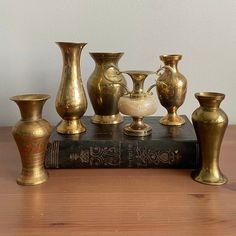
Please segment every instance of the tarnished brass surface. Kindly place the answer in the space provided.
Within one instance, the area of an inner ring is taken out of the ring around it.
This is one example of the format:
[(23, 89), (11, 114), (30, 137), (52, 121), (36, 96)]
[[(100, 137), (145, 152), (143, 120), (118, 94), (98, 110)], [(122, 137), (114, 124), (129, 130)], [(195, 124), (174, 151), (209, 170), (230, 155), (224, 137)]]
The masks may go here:
[(144, 82), (148, 75), (155, 74), (155, 72), (149, 71), (124, 71), (120, 73), (128, 74), (131, 78), (133, 82), (133, 90), (129, 92), (126, 87), (127, 95), (122, 96), (119, 100), (118, 105), (120, 112), (133, 118), (133, 122), (125, 126), (123, 131), (125, 135), (136, 136), (146, 136), (151, 134), (151, 126), (145, 124), (143, 120), (144, 116), (148, 116), (156, 112), (157, 106), (157, 101), (151, 93), (144, 91)]
[(81, 123), (80, 119), (84, 114), (87, 108), (87, 101), (81, 77), (80, 66), (80, 62), (81, 52), (86, 43), (77, 43), (61, 42), (57, 42), (57, 43), (61, 50), (63, 58), (63, 67), (60, 85), (57, 95), (55, 103), (56, 109), (58, 113), (63, 119), (60, 123), (57, 128), (57, 133), (68, 134), (76, 134), (84, 132), (86, 130), (85, 126)]
[(160, 58), (163, 62), (165, 66), (169, 66), (172, 70), (164, 70), (164, 73), (160, 75), (157, 81), (157, 92), (161, 105), (167, 109), (168, 114), (161, 119), (160, 123), (164, 125), (181, 125), (185, 123), (185, 121), (182, 117), (177, 115), (177, 109), (183, 104), (187, 90), (187, 81), (185, 77), (178, 71), (177, 64), (179, 60), (183, 57), (180, 55), (161, 55)]
[(48, 175), (44, 168), (44, 157), (47, 146), (48, 141), (51, 131), (51, 127), (49, 123), (44, 119), (42, 119), (42, 112), (43, 106), (46, 101), (51, 96), (44, 94), (27, 94), (11, 97), (10, 99), (15, 102), (18, 106), (20, 110), (21, 114), (21, 120), (16, 123), (12, 130), (13, 135), (19, 150), (21, 156), (22, 166), (22, 171), (20, 175), (17, 180), (17, 183), (23, 185), (34, 185), (42, 183), (46, 181), (48, 177)]
[(89, 78), (87, 82), (87, 88), (91, 103), (96, 114), (91, 119), (93, 123), (104, 124), (115, 124), (119, 123), (123, 121), (123, 119), (119, 112), (118, 107), (118, 101), (121, 96), (124, 95), (125, 91), (123, 87), (116, 84), (110, 87), (110, 82), (105, 78), (108, 77), (110, 81), (115, 82), (119, 81), (121, 84), (126, 85), (126, 82), (122, 74), (117, 74), (113, 72), (112, 68), (114, 67), (118, 68), (118, 62), (124, 53), (116, 53), (94, 52), (90, 53), (96, 64), (93, 72)]
[(223, 110), (219, 108), (221, 101), (224, 99), (225, 95), (221, 93), (205, 92), (201, 93), (196, 93), (195, 96), (198, 100), (201, 106), (195, 110), (192, 115), (192, 119), (193, 123), (199, 143), (200, 148), (201, 164), (201, 168), (198, 170), (193, 172), (192, 175), (193, 179), (201, 183), (213, 185), (220, 185), (226, 183), (227, 179), (222, 173), (219, 166), (219, 159), (220, 149), (222, 141), (226, 128), (228, 124), (228, 120), (227, 116)]

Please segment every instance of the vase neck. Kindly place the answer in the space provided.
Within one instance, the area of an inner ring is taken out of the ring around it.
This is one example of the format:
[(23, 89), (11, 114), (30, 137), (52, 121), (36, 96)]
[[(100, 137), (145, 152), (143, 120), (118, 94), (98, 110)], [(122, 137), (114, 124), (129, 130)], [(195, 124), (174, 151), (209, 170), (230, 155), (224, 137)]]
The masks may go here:
[(125, 53), (103, 53), (93, 52), (95, 53), (90, 53), (91, 56), (94, 60), (96, 64), (96, 66), (104, 65), (105, 64), (109, 64), (117, 66), (118, 64), (118, 62), (123, 55)]
[(218, 109), (225, 96), (224, 94), (211, 92), (205, 92), (201, 93), (196, 93), (195, 96), (199, 102), (200, 106), (204, 107), (202, 108), (213, 109)]
[[(74, 71), (74, 73), (78, 71), (80, 74), (80, 59), (82, 50), (86, 43), (75, 43), (61, 42), (57, 42), (57, 43), (60, 48), (62, 53), (64, 66)], [(76, 70), (76, 71), (73, 70), (77, 69)]]
[(178, 72), (178, 62), (181, 60), (182, 56), (180, 55), (162, 55), (160, 56), (161, 62), (162, 60), (165, 66), (170, 66), (174, 72)]
[(42, 118), (42, 112), (43, 106), (45, 103), (50, 97), (49, 95), (46, 95), (42, 97), (36, 97), (36, 95), (26, 95), (22, 96), (17, 96), (10, 99), (15, 102), (16, 102), (20, 110), (22, 120), (27, 121), (33, 121), (38, 120)]
[(145, 95), (144, 88), (144, 82), (148, 75), (154, 73), (150, 71), (126, 71), (122, 73), (124, 73), (128, 74), (131, 78), (133, 82), (133, 89), (131, 93), (131, 96), (134, 97), (141, 97)]

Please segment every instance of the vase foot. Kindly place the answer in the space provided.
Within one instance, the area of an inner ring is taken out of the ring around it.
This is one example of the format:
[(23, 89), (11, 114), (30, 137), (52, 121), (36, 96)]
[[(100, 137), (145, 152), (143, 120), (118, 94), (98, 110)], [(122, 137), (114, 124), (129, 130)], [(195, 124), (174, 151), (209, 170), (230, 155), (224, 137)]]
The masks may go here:
[(117, 124), (123, 122), (123, 117), (119, 113), (114, 115), (110, 115), (104, 116), (106, 115), (97, 115), (95, 114), (91, 119), (92, 123), (99, 124)]
[(131, 124), (129, 124), (125, 126), (123, 130), (124, 134), (130, 136), (134, 136), (139, 137), (146, 136), (150, 135), (152, 130), (151, 126), (150, 126), (146, 124), (145, 125), (144, 123), (145, 127), (141, 129), (136, 129), (132, 128)]
[(161, 118), (160, 121), (161, 124), (171, 126), (179, 126), (184, 124), (185, 122), (185, 121), (182, 117), (175, 114), (167, 114), (167, 115)]
[(62, 120), (60, 124), (59, 124), (57, 128), (57, 132), (63, 134), (78, 134), (86, 131), (86, 129), (85, 127), (80, 120), (80, 119), (76, 120)]
[(212, 174), (207, 171), (201, 170), (196, 170), (191, 173), (191, 177), (194, 178), (192, 179), (200, 183), (210, 185), (222, 185), (226, 183), (227, 183), (228, 179), (220, 172), (219, 172), (216, 174)]
[(47, 181), (48, 177), (48, 172), (47, 174), (46, 170), (36, 171), (31, 171), (23, 170), (21, 174), (17, 179), (17, 183), (20, 185), (27, 185), (29, 186), (41, 184)]

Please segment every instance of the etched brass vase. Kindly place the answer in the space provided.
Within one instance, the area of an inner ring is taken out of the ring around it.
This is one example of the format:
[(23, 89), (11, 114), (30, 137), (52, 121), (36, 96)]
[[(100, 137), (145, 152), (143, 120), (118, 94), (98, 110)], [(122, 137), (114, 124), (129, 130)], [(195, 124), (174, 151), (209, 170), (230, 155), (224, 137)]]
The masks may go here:
[(17, 183), (23, 185), (34, 185), (42, 183), (46, 181), (49, 176), (44, 168), (44, 157), (47, 146), (48, 141), (51, 131), (51, 127), (49, 123), (44, 119), (42, 119), (42, 112), (43, 106), (46, 101), (51, 96), (42, 94), (29, 94), (25, 95), (20, 95), (9, 98), (18, 105), (21, 113), (21, 120), (16, 123), (12, 130), (13, 135), (19, 150), (21, 156), (22, 166), (22, 171), (20, 175), (17, 180)]
[(147, 71), (125, 71), (121, 73), (128, 74), (131, 78), (133, 82), (133, 90), (126, 95), (119, 98), (118, 107), (121, 113), (128, 115), (132, 117), (133, 121), (132, 123), (126, 125), (123, 130), (124, 134), (131, 136), (146, 136), (151, 134), (152, 129), (150, 125), (144, 123), (144, 117), (154, 114), (157, 109), (157, 101), (155, 97), (149, 92), (149, 88), (146, 93), (144, 90), (144, 82), (148, 75), (155, 74), (155, 72)]
[(90, 53), (96, 64), (95, 68), (93, 72), (89, 78), (87, 82), (87, 88), (88, 92), (95, 114), (91, 119), (93, 123), (104, 124), (116, 124), (122, 122), (123, 118), (119, 112), (118, 107), (118, 100), (125, 92), (124, 88), (118, 85), (119, 84), (114, 84), (114, 86), (110, 86), (110, 82), (105, 78), (105, 73), (108, 79), (112, 82), (116, 82), (118, 81), (124, 85), (126, 85), (126, 82), (122, 74), (116, 74), (111, 71), (113, 67), (118, 68), (118, 60), (122, 57), (123, 53), (102, 53), (94, 52)]
[(227, 182), (227, 178), (223, 175), (219, 167), (219, 159), (220, 149), (222, 141), (228, 122), (227, 116), (223, 110), (219, 108), (221, 101), (224, 99), (225, 95), (221, 93), (205, 92), (201, 93), (196, 93), (195, 96), (198, 100), (201, 106), (195, 110), (192, 115), (192, 120), (200, 147), (201, 167), (200, 169), (193, 172), (192, 175), (193, 179), (201, 183), (212, 185), (219, 185), (223, 184)]
[(161, 55), (160, 58), (162, 62), (163, 60), (164, 66), (171, 67), (171, 70), (164, 70), (164, 73), (160, 75), (157, 80), (157, 85), (156, 83), (158, 97), (162, 106), (164, 106), (167, 110), (168, 114), (160, 119), (160, 123), (164, 125), (181, 125), (185, 123), (185, 120), (181, 116), (177, 115), (177, 109), (183, 104), (187, 90), (187, 81), (185, 77), (178, 71), (177, 65), (179, 61), (183, 57), (180, 55)]
[(60, 86), (57, 95), (55, 104), (57, 112), (63, 119), (57, 127), (57, 132), (63, 134), (76, 134), (84, 132), (86, 129), (82, 123), (80, 119), (84, 114), (87, 108), (87, 101), (81, 77), (80, 64), (81, 51), (86, 44), (84, 43), (57, 42), (57, 43), (61, 50), (63, 57), (63, 67)]

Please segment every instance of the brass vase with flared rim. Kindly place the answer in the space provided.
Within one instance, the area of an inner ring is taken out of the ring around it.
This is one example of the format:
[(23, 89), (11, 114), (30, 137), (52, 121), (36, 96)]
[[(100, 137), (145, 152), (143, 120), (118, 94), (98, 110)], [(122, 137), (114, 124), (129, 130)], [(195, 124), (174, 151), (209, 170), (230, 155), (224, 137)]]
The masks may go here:
[(220, 108), (220, 104), (226, 95), (221, 93), (209, 92), (203, 92), (201, 93), (196, 93), (195, 96), (200, 103), (200, 107), (195, 110), (192, 115), (192, 120), (195, 130), (199, 144), (200, 149), (201, 165), (200, 169), (193, 172), (192, 175), (193, 179), (200, 183), (212, 185), (221, 185), (227, 182), (227, 179), (222, 173), (219, 166), (219, 159), (220, 149), (224, 134), (228, 124), (228, 120), (227, 116), (224, 111)]
[(48, 121), (42, 118), (42, 111), (44, 103), (51, 97), (45, 94), (27, 94), (11, 97), (10, 99), (15, 102), (18, 106), (20, 110), (21, 114), (21, 120), (17, 122), (15, 126), (13, 127), (12, 132), (20, 153), (22, 165), (22, 171), (20, 175), (17, 179), (17, 183), (23, 185), (35, 185), (40, 184), (44, 182), (48, 179), (48, 175), (44, 167), (44, 157), (47, 146), (48, 141), (51, 131), (51, 127)]
[(96, 114), (91, 118), (92, 123), (103, 124), (117, 124), (122, 122), (123, 118), (119, 112), (118, 107), (118, 101), (121, 96), (124, 95), (125, 91), (123, 87), (119, 86), (118, 84), (114, 84), (114, 86), (110, 86), (110, 82), (106, 78), (104, 74), (108, 77), (111, 81), (116, 82), (118, 81), (124, 85), (126, 85), (126, 81), (122, 74), (111, 73), (111, 69), (108, 69), (114, 67), (118, 68), (118, 62), (124, 53), (112, 53), (98, 52), (89, 53), (94, 60), (96, 64), (93, 72), (90, 76), (87, 82), (87, 88), (91, 103)]
[(157, 108), (157, 101), (155, 97), (150, 93), (144, 91), (144, 82), (148, 75), (155, 74), (155, 72), (149, 71), (125, 71), (121, 73), (128, 74), (131, 78), (133, 82), (133, 90), (126, 95), (119, 98), (118, 107), (121, 113), (131, 116), (133, 120), (131, 124), (126, 125), (123, 130), (124, 134), (131, 136), (146, 136), (151, 134), (152, 129), (150, 125), (144, 123), (144, 117), (151, 115), (155, 113)]
[(85, 127), (82, 123), (80, 119), (86, 111), (87, 107), (87, 101), (86, 96), (83, 85), (81, 76), (80, 63), (80, 59), (82, 50), (86, 43), (77, 43), (61, 42), (57, 42), (57, 43), (61, 50), (63, 58), (63, 66), (61, 80), (55, 103), (56, 109), (58, 113), (61, 117), (63, 119), (57, 127), (57, 132), (63, 134), (76, 134), (81, 133), (86, 131)]
[(185, 122), (184, 118), (178, 115), (177, 114), (177, 109), (184, 103), (185, 97), (187, 90), (187, 80), (178, 70), (177, 64), (182, 57), (181, 55), (161, 55), (160, 58), (164, 65), (170, 67), (172, 70), (165, 70), (163, 74), (161, 74), (157, 80), (157, 85), (156, 83), (158, 97), (160, 101), (161, 105), (167, 109), (168, 114), (160, 119), (160, 123), (164, 125), (176, 125), (178, 126), (184, 124)]

